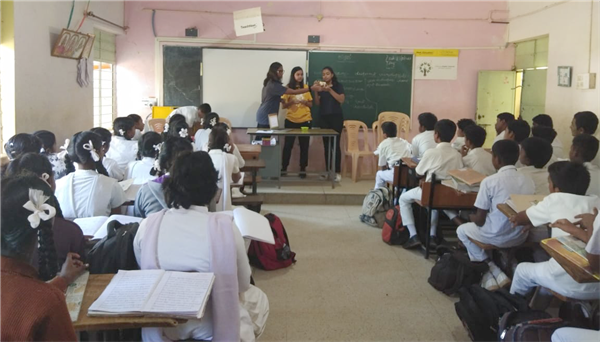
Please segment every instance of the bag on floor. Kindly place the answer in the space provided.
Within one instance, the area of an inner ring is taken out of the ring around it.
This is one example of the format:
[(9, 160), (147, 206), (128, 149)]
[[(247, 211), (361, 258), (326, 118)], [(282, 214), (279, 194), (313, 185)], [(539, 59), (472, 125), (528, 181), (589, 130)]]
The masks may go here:
[(381, 187), (376, 189), (369, 191), (363, 202), (362, 213), (358, 218), (365, 224), (375, 227), (383, 227), (386, 213), (390, 207), (390, 195), (389, 190), (385, 187)]
[(499, 323), (499, 332), (498, 341), (503, 342), (550, 342), (553, 332), (557, 329), (568, 325), (560, 318), (552, 318), (549, 314), (544, 311), (536, 310), (531, 310), (524, 312), (518, 311), (508, 312), (504, 314)]
[(529, 311), (525, 299), (515, 295), (511, 295), (507, 290), (501, 289), (495, 292), (491, 292), (483, 288), (478, 284), (462, 287), (458, 292), (460, 299), (455, 305), (455, 310), (464, 327), (473, 341), (494, 341), (498, 339), (499, 322), (505, 313), (518, 311), (520, 309), (524, 312)]
[(384, 223), (382, 229), (382, 240), (386, 243), (390, 245), (402, 245), (409, 239), (410, 235), (407, 229), (402, 225), (402, 221), (400, 213), (399, 206), (395, 206), (387, 211), (385, 217)]
[(440, 256), (437, 260), (431, 271), (428, 281), (434, 288), (448, 295), (454, 295), (461, 287), (479, 283), (483, 274), (489, 269), (486, 263), (475, 263), (471, 262), (466, 252), (457, 250), (453, 251), (448, 250), (448, 252)]
[(138, 270), (139, 266), (135, 257), (133, 246), (133, 242), (140, 223), (132, 223), (124, 225), (115, 220), (108, 223), (107, 228), (107, 236), (98, 242), (89, 252), (87, 258), (89, 265), (89, 270), (91, 274), (97, 274), (116, 273), (120, 270)]
[(295, 257), (296, 253), (292, 252), (289, 243), (289, 239), (281, 220), (275, 214), (268, 214), (264, 216), (269, 220), (275, 243), (274, 245), (253, 240), (250, 244), (248, 255), (251, 265), (266, 270), (274, 270), (284, 268), (289, 266), (296, 262)]

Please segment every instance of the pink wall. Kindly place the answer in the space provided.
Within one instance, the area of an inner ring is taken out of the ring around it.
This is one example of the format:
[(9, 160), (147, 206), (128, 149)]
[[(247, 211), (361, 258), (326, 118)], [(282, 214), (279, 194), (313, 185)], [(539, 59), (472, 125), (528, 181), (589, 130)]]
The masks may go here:
[[(414, 81), (413, 114), (430, 111), (444, 118), (457, 119), (465, 117), (474, 117), (476, 109), (477, 72), (481, 70), (510, 70), (513, 64), (514, 52), (512, 47), (505, 49), (488, 49), (505, 45), (507, 25), (492, 24), (484, 20), (400, 20), (376, 19), (382, 17), (472, 19), (488, 19), (492, 10), (507, 10), (506, 1), (490, 2), (328, 2), (203, 2), (163, 2), (149, 1), (143, 2), (125, 1), (125, 25), (130, 27), (126, 35), (117, 38), (117, 71), (118, 115), (126, 115), (132, 112), (149, 113), (148, 108), (141, 107), (140, 102), (143, 97), (155, 96), (154, 53), (154, 39), (151, 27), (151, 12), (143, 8), (162, 9), (176, 9), (183, 12), (156, 11), (156, 34), (161, 37), (182, 37), (186, 27), (197, 26), (200, 38), (225, 39), (236, 39), (233, 28), (231, 15), (184, 12), (188, 10), (228, 12), (241, 9), (260, 6), (264, 14), (275, 14), (284, 16), (263, 16), (266, 32), (257, 35), (257, 42), (265, 45), (279, 43), (305, 44), (309, 34), (321, 35), (322, 44), (334, 45), (375, 46), (397, 47), (404, 52), (411, 52), (410, 47), (437, 48), (461, 48), (459, 60), (459, 78), (455, 81)], [(321, 22), (309, 17), (291, 18), (284, 15), (305, 16), (319, 14), (323, 14), (324, 18)], [(496, 12), (493, 18), (501, 18), (505, 13)], [(355, 17), (347, 19), (331, 17)], [(252, 39), (247, 36), (240, 39)], [(413, 115), (414, 123), (417, 116)]]

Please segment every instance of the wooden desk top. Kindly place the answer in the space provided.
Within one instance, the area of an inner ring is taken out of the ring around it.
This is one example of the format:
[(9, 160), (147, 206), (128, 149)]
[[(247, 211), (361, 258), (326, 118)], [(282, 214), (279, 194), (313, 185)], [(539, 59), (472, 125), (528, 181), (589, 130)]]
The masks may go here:
[(573, 279), (579, 283), (587, 283), (600, 282), (600, 275), (592, 273), (588, 260), (576, 253), (567, 249), (560, 241), (550, 238), (541, 241), (541, 245), (565, 270)]
[[(477, 193), (463, 193), (442, 184), (436, 183), (434, 191), (434, 197), (431, 204), (431, 208), (456, 209), (469, 209), (473, 208), (477, 197)], [(426, 207), (430, 205), (430, 200), (429, 196), (431, 189), (431, 182), (426, 182), (422, 184), (422, 196), (421, 201), (422, 205)]]
[(100, 330), (125, 329), (147, 327), (174, 327), (181, 323), (187, 322), (187, 320), (164, 317), (90, 317), (87, 314), (90, 306), (102, 293), (115, 274), (97, 274), (95, 275), (90, 275), (86, 288), (79, 315), (77, 321), (72, 323), (76, 331), (89, 330)]
[(305, 132), (300, 129), (278, 129), (274, 130), (270, 133), (257, 133), (258, 130), (265, 131), (270, 130), (265, 128), (260, 129), (256, 128), (247, 128), (247, 134), (252, 135), (262, 134), (266, 135), (277, 136), (287, 136), (285, 135), (294, 136), (298, 136), (302, 135), (311, 136), (331, 136), (335, 135), (336, 136), (340, 134), (332, 129), (324, 129), (318, 128), (310, 129)]
[(246, 153), (260, 153), (261, 151), (261, 145), (243, 144), (236, 144), (236, 146), (241, 154)]
[(502, 204), (498, 204), (497, 207), (503, 214), (509, 218), (515, 215), (517, 215), (517, 211), (516, 213), (509, 205), (505, 203), (500, 203)]
[(241, 171), (247, 171), (251, 169), (260, 168), (265, 168), (266, 166), (265, 160), (261, 159), (256, 159), (258, 160), (245, 160), (245, 164), (244, 167), (241, 168)]
[(416, 168), (418, 164), (413, 161), (412, 158), (403, 158), (401, 159), (404, 164), (410, 168)]

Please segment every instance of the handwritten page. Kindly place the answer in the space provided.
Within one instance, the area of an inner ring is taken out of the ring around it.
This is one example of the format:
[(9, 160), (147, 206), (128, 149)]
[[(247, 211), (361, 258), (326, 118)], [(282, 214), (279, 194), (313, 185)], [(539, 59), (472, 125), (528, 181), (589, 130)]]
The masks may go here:
[(142, 311), (149, 313), (168, 313), (173, 315), (184, 316), (199, 318), (203, 317), (204, 308), (213, 283), (214, 277), (213, 273), (205, 273), (167, 272), (163, 277)]
[(125, 271), (120, 269), (101, 295), (90, 307), (88, 313), (90, 315), (142, 313), (141, 312), (147, 299), (155, 288), (159, 280), (166, 271), (162, 270)]

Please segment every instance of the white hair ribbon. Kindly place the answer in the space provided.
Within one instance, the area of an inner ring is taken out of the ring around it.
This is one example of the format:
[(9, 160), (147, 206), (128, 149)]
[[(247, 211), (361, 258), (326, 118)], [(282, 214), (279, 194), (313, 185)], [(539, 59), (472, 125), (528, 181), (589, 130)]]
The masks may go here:
[(153, 149), (158, 152), (160, 152), (162, 147), (162, 143), (157, 144), (153, 145)]
[(165, 123), (164, 128), (164, 132), (168, 132), (169, 128), (169, 124), (167, 123)]
[(215, 126), (217, 124), (217, 120), (216, 118), (212, 118), (210, 121), (210, 125), (213, 126)]
[(51, 186), (49, 182), (48, 181), (48, 180), (50, 177), (48, 173), (43, 173), (40, 178), (47, 184), (50, 186)]
[(200, 124), (203, 125), (204, 125), (204, 118), (201, 118), (200, 120)]
[(124, 136), (125, 132), (123, 129), (119, 129), (118, 131), (121, 136)]
[(90, 139), (89, 143), (83, 144), (83, 146), (82, 146), (85, 150), (90, 151), (91, 156), (94, 161), (97, 162), (101, 159), (100, 158), (98, 154), (94, 148), (92, 141)]
[(155, 170), (160, 171), (161, 169), (159, 159), (155, 159), (153, 166)]
[(228, 128), (227, 130), (227, 134), (230, 135), (231, 135), (231, 131), (232, 133), (231, 129)]
[(231, 149), (231, 145), (228, 143), (226, 143), (223, 148), (224, 151), (229, 152)]
[(184, 128), (182, 128), (179, 132), (180, 137), (182, 138), (186, 138), (188, 135), (188, 129)]
[(48, 196), (45, 196), (42, 190), (34, 189), (29, 189), (29, 201), (22, 206), (33, 213), (27, 218), (30, 223), (31, 228), (36, 228), (40, 225), (40, 220), (47, 221), (51, 219), (55, 216), (56, 212), (55, 208), (50, 205), (45, 203), (49, 198)]

